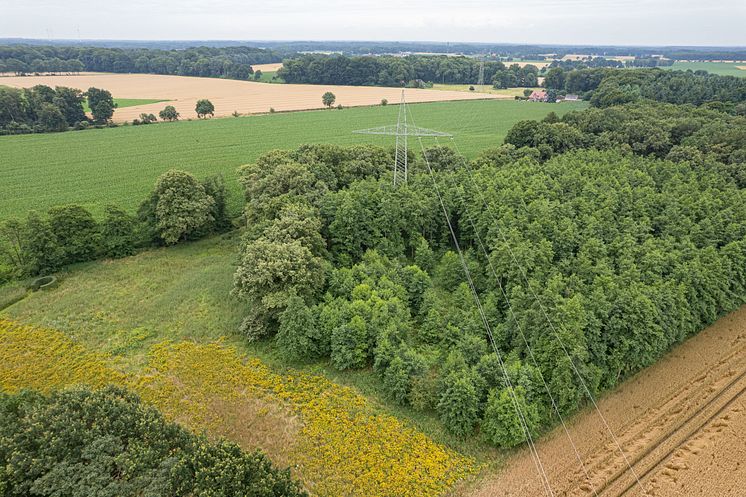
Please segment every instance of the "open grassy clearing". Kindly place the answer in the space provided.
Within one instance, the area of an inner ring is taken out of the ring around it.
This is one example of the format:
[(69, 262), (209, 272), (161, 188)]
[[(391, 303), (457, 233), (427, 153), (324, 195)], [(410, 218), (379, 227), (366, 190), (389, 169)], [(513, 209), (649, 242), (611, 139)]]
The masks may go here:
[[(114, 379), (122, 378), (169, 417), (197, 430), (227, 436), (249, 448), (261, 447), (284, 463), (299, 465), (299, 476), (322, 495), (339, 495), (340, 489), (355, 489), (352, 495), (384, 495), (374, 482), (390, 480), (396, 489), (412, 489), (412, 495), (438, 495), (457, 479), (474, 471), (479, 463), (496, 467), (503, 459), (475, 437), (464, 442), (447, 434), (433, 413), (415, 413), (406, 408), (397, 407), (384, 396), (372, 370), (338, 373), (325, 363), (289, 364), (268, 341), (248, 346), (236, 332), (243, 311), (240, 303), (229, 297), (238, 245), (237, 233), (171, 248), (151, 250), (126, 259), (77, 265), (62, 274), (62, 284), (52, 291), (35, 293), (0, 312), (0, 318), (63, 332), (50, 338), (61, 346), (44, 347), (44, 340), (33, 339), (41, 345), (20, 355), (17, 351), (25, 347), (18, 336), (0, 337), (14, 361), (7, 371), (0, 365), (0, 381), (5, 387), (34, 386), (42, 363), (46, 386), (53, 378), (61, 387), (86, 377), (85, 367), (110, 368)], [(46, 349), (74, 351), (61, 357), (41, 357)], [(269, 397), (250, 393), (259, 387), (272, 393)], [(256, 430), (246, 430), (247, 420), (257, 418)], [(375, 474), (357, 479), (351, 484), (348, 478), (370, 472)], [(74, 367), (70, 377), (65, 360)], [(309, 396), (323, 402), (309, 402)]]
[(278, 72), (274, 71), (270, 71), (266, 72), (262, 72), (259, 82), (281, 84), (285, 82), (280, 78), (276, 78)]
[(676, 61), (673, 66), (663, 67), (663, 69), (684, 70), (690, 70), (695, 71), (700, 70), (704, 70), (714, 74), (729, 76), (746, 77), (746, 70), (738, 68), (740, 67), (746, 67), (746, 63), (740, 63), (736, 62), (732, 63), (726, 62), (698, 62)]
[[(157, 99), (142, 99), (120, 98), (114, 98), (114, 101), (118, 108), (123, 108), (151, 104), (162, 102), (166, 102), (169, 100)], [(88, 105), (87, 101), (84, 101), (83, 108), (86, 113), (90, 112), (90, 108)]]
[[(99, 215), (106, 204), (114, 204), (133, 212), (151, 189), (157, 177), (170, 168), (181, 168), (201, 177), (222, 172), (228, 185), (233, 213), (238, 213), (241, 202), (235, 171), (237, 166), (251, 162), (268, 150), (293, 148), (305, 143), (331, 143), (343, 145), (369, 143), (390, 146), (394, 143), (385, 137), (352, 134), (352, 130), (395, 123), (398, 105), (338, 110), (274, 114), (204, 121), (165, 123), (147, 126), (100, 129), (75, 132), (0, 137), (0, 218), (23, 215), (31, 209), (44, 210), (54, 205), (77, 202)], [(411, 110), (417, 125), (454, 133), (460, 150), (470, 158), (485, 148), (499, 145), (512, 125), (521, 119), (539, 119), (551, 111), (560, 114), (585, 107), (585, 103), (557, 105), (517, 101), (482, 100), (478, 101), (447, 102), (412, 105)]]
[[(113, 261), (99, 261), (77, 265), (63, 272), (60, 286), (52, 291), (35, 293), (1, 311), (0, 316), (24, 323), (63, 331), (67, 336), (93, 350), (112, 355), (118, 368), (130, 374), (147, 366), (149, 349), (166, 340), (177, 342), (184, 340), (207, 343), (222, 339), (223, 344), (234, 347), (240, 352), (258, 358), (280, 373), (287, 370), (289, 362), (269, 340), (248, 344), (237, 332), (245, 311), (242, 303), (230, 296), (239, 249), (239, 233), (230, 234), (168, 248), (149, 250), (132, 257)], [(397, 417), (409, 420), (419, 429), (435, 440), (484, 461), (489, 459), (495, 464), (495, 451), (475, 438), (464, 441), (447, 433), (434, 413), (422, 413), (389, 401), (384, 394), (381, 382), (371, 370), (338, 371), (324, 361), (311, 364), (291, 363), (291, 367), (311, 374), (322, 375), (339, 384), (354, 387), (384, 411)], [(15, 293), (14, 288), (8, 287), (7, 293)], [(0, 287), (1, 296), (6, 287)]]

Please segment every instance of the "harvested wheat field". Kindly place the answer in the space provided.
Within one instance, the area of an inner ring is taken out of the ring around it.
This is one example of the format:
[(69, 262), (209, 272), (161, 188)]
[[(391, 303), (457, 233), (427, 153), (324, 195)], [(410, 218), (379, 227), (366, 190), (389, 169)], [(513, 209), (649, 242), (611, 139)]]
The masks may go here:
[(278, 70), (283, 66), (282, 62), (278, 63), (258, 64), (252, 65), (252, 69), (256, 72), (256, 71), (269, 72), (274, 72)]
[[(323, 108), (321, 96), (329, 90), (337, 96), (335, 104), (349, 107), (376, 105), (385, 99), (392, 103), (398, 102), (401, 94), (401, 88), (338, 86), (328, 85), (271, 85), (263, 83), (234, 80), (163, 75), (131, 74), (99, 74), (89, 75), (14, 77), (4, 78), (2, 83), (7, 86), (30, 87), (40, 84), (51, 86), (66, 86), (85, 90), (90, 87), (102, 88), (110, 91), (115, 98), (142, 98), (171, 101), (122, 108), (115, 111), (113, 118), (116, 122), (130, 121), (143, 113), (157, 114), (166, 105), (173, 105), (183, 118), (196, 118), (195, 108), (197, 100), (207, 98), (215, 105), (215, 117), (228, 116), (235, 112), (243, 114), (264, 113), (269, 112), (271, 108), (277, 111), (293, 111)], [(407, 100), (412, 103), (458, 100), (513, 98), (499, 95), (418, 89), (407, 89)]]
[[(568, 422), (568, 430), (584, 464), (583, 470), (563, 429), (559, 428), (536, 445), (555, 495), (575, 496), (652, 497), (696, 496), (715, 497), (743, 497), (746, 486), (746, 331), (746, 307), (742, 307), (672, 351), (662, 360), (628, 381), (611, 394), (599, 401), (599, 407), (624, 451), (624, 458), (595, 410), (587, 410)], [(502, 496), (547, 496), (529, 452), (525, 450), (515, 456), (502, 473), (481, 483), (472, 493), (473, 497)]]

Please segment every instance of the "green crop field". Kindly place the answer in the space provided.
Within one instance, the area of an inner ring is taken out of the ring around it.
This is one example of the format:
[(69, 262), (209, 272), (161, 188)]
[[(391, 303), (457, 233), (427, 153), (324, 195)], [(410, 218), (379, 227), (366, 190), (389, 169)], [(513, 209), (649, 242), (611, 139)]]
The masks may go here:
[[(131, 107), (131, 106), (144, 105), (148, 104), (168, 101), (169, 100), (155, 99), (138, 99), (118, 98), (114, 98), (114, 102), (115, 102), (118, 108)], [(83, 106), (85, 112), (90, 112), (90, 109), (88, 105), (87, 101), (84, 101)]]
[(270, 71), (268, 72), (262, 72), (261, 78), (258, 80), (259, 82), (270, 83), (284, 83), (283, 79), (277, 78), (279, 79), (272, 79), (276, 77), (277, 73), (276, 71)]
[(746, 70), (742, 69), (739, 69), (739, 66), (746, 67), (746, 63), (706, 62), (694, 62), (676, 61), (673, 66), (663, 67), (664, 69), (685, 70), (690, 70), (695, 71), (700, 70), (704, 70), (714, 74), (723, 75), (728, 75), (740, 77), (746, 77)]
[[(200, 121), (185, 121), (144, 126), (111, 128), (59, 133), (0, 137), (0, 218), (23, 215), (33, 209), (42, 211), (52, 206), (67, 203), (79, 203), (99, 215), (107, 203), (133, 211), (151, 189), (157, 177), (168, 169), (177, 168), (193, 172), (199, 177), (217, 173), (224, 173), (231, 195), (231, 207), (237, 213), (240, 204), (239, 187), (235, 179), (235, 170), (240, 165), (249, 163), (268, 150), (293, 148), (305, 143), (334, 143), (344, 145), (359, 143), (392, 145), (393, 141), (384, 137), (352, 134), (352, 130), (396, 123), (398, 106), (392, 105), (339, 110), (284, 113)], [(524, 119), (539, 119), (552, 110), (559, 114), (586, 107), (584, 103), (545, 104), (520, 101), (475, 100), (411, 105), (411, 111), (417, 125), (454, 133), (457, 145), (465, 155), (472, 157), (485, 148), (500, 145), (506, 133), (515, 122)], [(425, 144), (435, 143), (429, 138)]]

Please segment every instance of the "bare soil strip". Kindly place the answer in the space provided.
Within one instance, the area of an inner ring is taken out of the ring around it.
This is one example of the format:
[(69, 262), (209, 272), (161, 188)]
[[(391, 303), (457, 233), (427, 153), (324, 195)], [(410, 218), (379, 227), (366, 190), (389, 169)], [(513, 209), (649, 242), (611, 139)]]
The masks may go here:
[[(318, 109), (323, 108), (321, 97), (328, 90), (336, 95), (336, 103), (345, 107), (379, 105), (383, 98), (392, 103), (400, 102), (401, 88), (310, 85), (269, 84), (256, 82), (221, 79), (163, 75), (137, 74), (107, 74), (99, 73), (82, 75), (9, 77), (2, 80), (3, 85), (18, 87), (30, 87), (40, 84), (51, 86), (65, 86), (86, 90), (90, 87), (102, 88), (110, 91), (115, 98), (142, 98), (170, 100), (166, 103), (148, 104), (117, 109), (112, 119), (117, 122), (131, 121), (142, 113), (156, 114), (167, 105), (173, 105), (180, 114), (182, 119), (197, 118), (195, 108), (197, 100), (207, 98), (215, 105), (215, 117), (230, 116), (234, 111), (243, 114), (266, 113), (273, 109), (277, 111), (292, 111)], [(456, 91), (445, 91), (422, 89), (406, 89), (407, 101), (411, 103), (459, 100), (514, 98), (508, 96)]]
[[(563, 431), (558, 429), (543, 439), (537, 446), (556, 496), (652, 497), (693, 496), (743, 497), (746, 482), (746, 305), (673, 350), (663, 360), (632, 378), (599, 402), (599, 407), (612, 428), (631, 466), (645, 488), (643, 492), (595, 410), (588, 410), (569, 422), (570, 434), (580, 453), (589, 477), (585, 476)], [(544, 494), (529, 453), (525, 450), (516, 456), (502, 473), (483, 482), (473, 496), (539, 496)]]

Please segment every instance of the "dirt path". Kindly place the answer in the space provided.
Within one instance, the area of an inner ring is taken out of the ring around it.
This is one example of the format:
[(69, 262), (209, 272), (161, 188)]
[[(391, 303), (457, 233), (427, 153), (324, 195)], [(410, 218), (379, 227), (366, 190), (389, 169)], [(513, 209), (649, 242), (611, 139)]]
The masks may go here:
[[(318, 85), (273, 84), (213, 78), (141, 74), (113, 74), (95, 73), (75, 75), (8, 77), (2, 79), (1, 85), (17, 87), (30, 87), (40, 84), (51, 86), (65, 86), (86, 90), (90, 87), (102, 88), (110, 91), (115, 98), (139, 98), (165, 100), (170, 101), (116, 109), (112, 119), (117, 122), (130, 121), (143, 113), (152, 113), (156, 115), (167, 105), (173, 105), (180, 114), (182, 119), (196, 118), (195, 107), (198, 99), (207, 98), (215, 105), (215, 117), (229, 116), (235, 111), (242, 114), (269, 112), (271, 108), (277, 111), (292, 111), (324, 108), (320, 97), (329, 90), (336, 95), (336, 103), (345, 107), (377, 105), (384, 99), (393, 104), (400, 102), (401, 88)], [(514, 98), (510, 96), (483, 94), (474, 92), (444, 91), (425, 89), (406, 89), (406, 95), (409, 103), (457, 100)]]
[[(569, 422), (569, 432), (585, 465), (583, 471), (563, 430), (559, 429), (543, 439), (538, 448), (555, 496), (650, 497), (698, 496), (715, 497), (743, 497), (746, 493), (746, 387), (746, 305), (669, 353), (663, 360), (639, 374), (599, 401), (599, 407), (623, 449), (626, 461), (596, 412), (588, 410)], [(503, 472), (485, 481), (471, 494), (475, 497), (498, 496), (545, 496), (530, 454), (524, 449)]]

